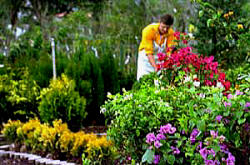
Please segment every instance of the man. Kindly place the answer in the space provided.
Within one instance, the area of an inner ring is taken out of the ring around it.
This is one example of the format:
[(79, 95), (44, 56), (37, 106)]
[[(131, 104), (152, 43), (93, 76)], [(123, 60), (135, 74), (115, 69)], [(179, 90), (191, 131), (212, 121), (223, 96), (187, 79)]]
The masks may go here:
[(173, 24), (174, 19), (171, 15), (167, 14), (161, 17), (159, 23), (153, 23), (145, 27), (142, 32), (142, 39), (139, 48), (138, 62), (137, 73), (137, 80), (139, 80), (142, 76), (150, 73), (151, 72), (157, 72), (156, 59), (156, 54), (162, 52), (163, 54), (164, 50), (167, 54), (168, 53), (170, 52), (166, 52), (167, 47), (172, 47), (174, 44), (174, 31), (171, 27)]

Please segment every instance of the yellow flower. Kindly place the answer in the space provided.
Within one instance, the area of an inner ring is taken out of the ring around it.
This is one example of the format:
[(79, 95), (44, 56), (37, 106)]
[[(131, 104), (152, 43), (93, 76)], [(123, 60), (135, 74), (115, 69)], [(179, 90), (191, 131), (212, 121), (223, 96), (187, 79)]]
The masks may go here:
[(223, 15), (225, 16), (223, 17), (228, 18), (229, 14), (228, 15), (227, 13)]
[(243, 29), (243, 25), (241, 24), (239, 24), (237, 25), (238, 29)]
[(228, 14), (229, 16), (233, 15), (234, 12), (232, 11), (231, 10)]

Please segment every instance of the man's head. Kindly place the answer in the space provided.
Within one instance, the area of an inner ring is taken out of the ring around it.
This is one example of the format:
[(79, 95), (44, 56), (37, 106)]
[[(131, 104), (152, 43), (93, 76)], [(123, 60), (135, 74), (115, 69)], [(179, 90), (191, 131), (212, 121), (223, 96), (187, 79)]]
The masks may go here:
[(161, 16), (160, 20), (160, 24), (159, 29), (160, 34), (165, 34), (169, 31), (168, 30), (171, 26), (172, 24), (173, 26), (174, 19), (171, 15), (167, 14), (166, 14), (162, 16)]

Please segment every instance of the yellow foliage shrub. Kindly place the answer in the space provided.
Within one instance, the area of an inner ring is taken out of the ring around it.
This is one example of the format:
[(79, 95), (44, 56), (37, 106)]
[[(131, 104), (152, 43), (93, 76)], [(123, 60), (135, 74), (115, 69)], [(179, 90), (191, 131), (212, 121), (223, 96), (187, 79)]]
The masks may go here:
[(3, 124), (3, 130), (1, 132), (6, 138), (13, 142), (16, 141), (18, 141), (18, 139), (17, 135), (16, 130), (22, 126), (24, 124), (20, 122), (20, 120), (13, 121), (9, 120), (8, 121), (6, 124)]

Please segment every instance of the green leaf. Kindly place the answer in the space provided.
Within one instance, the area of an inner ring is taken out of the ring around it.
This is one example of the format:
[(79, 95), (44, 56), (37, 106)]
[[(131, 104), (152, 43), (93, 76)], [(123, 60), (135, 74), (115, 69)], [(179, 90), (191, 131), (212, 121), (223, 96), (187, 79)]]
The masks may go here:
[(199, 122), (198, 120), (197, 127), (198, 129), (203, 132), (205, 131), (205, 121), (204, 120), (200, 120)]
[(199, 17), (202, 17), (204, 15), (204, 11), (202, 10), (200, 10), (199, 13)]
[(239, 119), (238, 122), (239, 125), (243, 124), (246, 120), (246, 118), (241, 118), (243, 119)]
[(208, 19), (207, 22), (207, 27), (210, 27), (211, 22), (212, 24), (212, 19)]
[(154, 151), (150, 149), (147, 149), (147, 150), (144, 154), (142, 158), (142, 163), (146, 162), (150, 164), (153, 162), (154, 158)]
[(174, 164), (175, 160), (175, 156), (171, 155), (168, 155), (167, 158), (168, 163), (172, 165)]
[(140, 132), (137, 128), (136, 133), (136, 135), (139, 137), (140, 136)]

